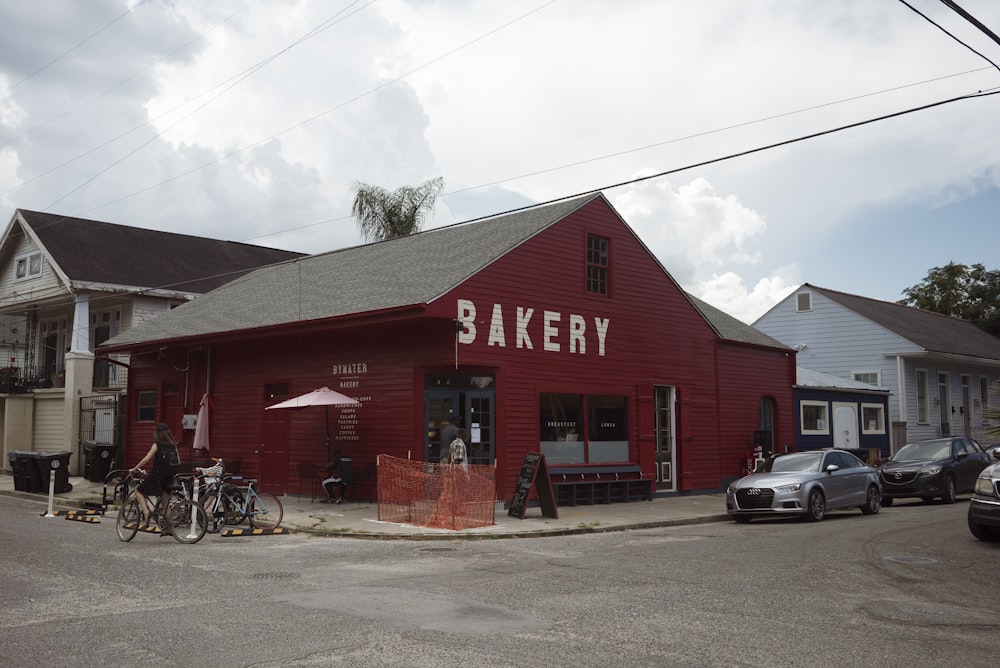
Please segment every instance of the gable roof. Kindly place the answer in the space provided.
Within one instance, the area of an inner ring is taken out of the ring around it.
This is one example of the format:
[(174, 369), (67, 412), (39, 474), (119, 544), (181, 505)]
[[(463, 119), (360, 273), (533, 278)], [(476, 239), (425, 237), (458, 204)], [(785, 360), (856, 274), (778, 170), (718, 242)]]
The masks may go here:
[(1000, 338), (995, 337), (981, 329), (972, 322), (904, 305), (840, 292), (805, 283), (796, 292), (808, 288), (823, 295), (886, 329), (893, 332), (929, 352), (967, 356), (989, 359), (1000, 359)]
[(697, 298), (687, 293), (688, 297), (709, 323), (716, 331), (720, 337), (727, 340), (750, 344), (791, 350), (791, 348), (778, 340)]
[(598, 199), (611, 208), (602, 194), (590, 194), (543, 206), (535, 207), (483, 220), (433, 229), (398, 238), (301, 258), (256, 270), (182, 306), (106, 341), (102, 348), (113, 349), (179, 338), (213, 335), (351, 315), (416, 307), (422, 308), (536, 234), (590, 202)]
[(209, 291), (252, 269), (303, 256), (298, 253), (242, 243), (160, 231), (27, 210), (17, 209), (15, 216), (40, 245), (49, 258), (76, 287), (105, 286), (121, 286), (129, 288), (156, 288), (201, 294)]

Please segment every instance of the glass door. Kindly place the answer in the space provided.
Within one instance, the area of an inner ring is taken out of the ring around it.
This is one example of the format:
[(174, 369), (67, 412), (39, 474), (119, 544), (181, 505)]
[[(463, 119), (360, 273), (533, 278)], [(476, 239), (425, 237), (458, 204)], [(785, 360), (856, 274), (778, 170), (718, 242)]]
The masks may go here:
[(471, 464), (493, 464), (495, 457), (493, 399), (493, 391), (476, 391), (466, 393), (465, 404), (465, 415), (469, 417), (465, 423), (469, 434), (468, 452)]
[(452, 418), (457, 418), (459, 428), (464, 428), (468, 433), (467, 447), (470, 464), (492, 464), (495, 458), (495, 402), (494, 377), (490, 375), (442, 374), (428, 374), (425, 379), (425, 434), (423, 460), (429, 462), (440, 462), (442, 456), (447, 454), (450, 442), (443, 442), (442, 433)]
[(676, 490), (676, 485), (674, 473), (675, 469), (674, 394), (673, 387), (655, 386), (654, 391), (656, 466), (657, 476), (657, 489), (666, 490)]

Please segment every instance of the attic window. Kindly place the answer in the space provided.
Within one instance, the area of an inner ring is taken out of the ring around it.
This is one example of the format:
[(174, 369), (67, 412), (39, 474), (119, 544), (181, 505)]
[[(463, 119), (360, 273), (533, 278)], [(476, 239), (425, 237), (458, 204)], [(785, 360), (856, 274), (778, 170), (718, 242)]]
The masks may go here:
[(22, 255), (15, 258), (14, 267), (15, 275), (14, 280), (23, 280), (35, 277), (41, 274), (42, 261), (40, 252), (30, 254)]
[(796, 312), (805, 312), (812, 311), (811, 294), (812, 293), (806, 292), (796, 294)]
[(609, 264), (609, 238), (588, 234), (587, 238), (586, 277), (586, 289), (588, 293), (608, 296)]

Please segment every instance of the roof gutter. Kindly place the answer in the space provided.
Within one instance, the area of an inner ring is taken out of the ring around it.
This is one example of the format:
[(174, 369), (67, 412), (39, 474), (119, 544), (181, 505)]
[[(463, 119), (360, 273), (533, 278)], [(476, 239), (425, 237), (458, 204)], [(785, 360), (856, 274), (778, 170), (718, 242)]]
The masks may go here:
[(426, 316), (426, 305), (418, 304), (372, 312), (334, 316), (327, 318), (303, 321), (297, 321), (246, 329), (217, 332), (134, 342), (99, 347), (100, 353), (126, 353), (167, 346), (208, 345), (283, 335), (287, 333), (298, 334), (392, 323), (418, 319)]

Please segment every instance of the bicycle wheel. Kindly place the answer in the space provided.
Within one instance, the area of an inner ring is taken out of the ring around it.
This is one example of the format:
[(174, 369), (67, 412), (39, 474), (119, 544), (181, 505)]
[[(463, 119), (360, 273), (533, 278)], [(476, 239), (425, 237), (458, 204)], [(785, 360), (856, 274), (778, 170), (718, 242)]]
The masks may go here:
[(257, 493), (249, 502), (248, 512), (250, 523), (254, 528), (269, 529), (276, 528), (281, 522), (283, 515), (283, 509), (281, 503), (276, 496), (266, 493)]
[(137, 532), (139, 525), (142, 520), (142, 515), (138, 501), (133, 495), (124, 500), (118, 511), (118, 516), (116, 522), (116, 531), (119, 538), (122, 542), (127, 542), (133, 539)]
[(170, 531), (175, 539), (179, 542), (187, 544), (195, 543), (201, 540), (207, 531), (208, 521), (207, 514), (202, 506), (189, 500), (184, 500), (172, 504), (169, 510), (170, 516)]
[(210, 533), (216, 533), (226, 526), (227, 522), (227, 515), (225, 498), (217, 492), (211, 492), (198, 500), (206, 510), (208, 521), (207, 531)]

